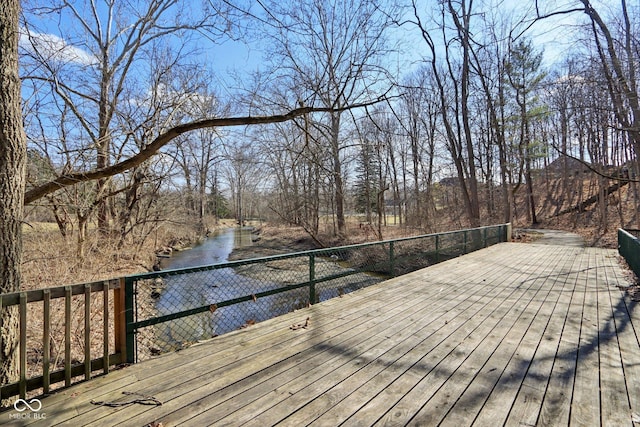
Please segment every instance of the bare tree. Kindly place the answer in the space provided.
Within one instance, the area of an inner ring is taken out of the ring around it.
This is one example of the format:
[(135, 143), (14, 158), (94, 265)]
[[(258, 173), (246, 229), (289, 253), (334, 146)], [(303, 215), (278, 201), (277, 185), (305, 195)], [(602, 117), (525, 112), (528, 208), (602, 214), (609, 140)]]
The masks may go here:
[[(14, 292), (20, 290), (20, 268), (22, 256), (22, 239), (21, 234), (23, 207), (22, 200), (25, 187), (26, 157), (26, 138), (23, 127), (21, 105), (21, 84), (18, 72), (18, 18), (20, 11), (20, 4), (18, 0), (8, 0), (0, 9), (0, 190), (3, 198), (0, 207), (0, 282), (0, 293)], [(1, 328), (0, 333), (0, 383), (6, 384), (15, 380), (18, 374), (18, 309), (0, 308)]]
[(596, 51), (602, 63), (602, 69), (613, 104), (614, 111), (616, 118), (623, 130), (627, 132), (634, 148), (636, 159), (640, 159), (640, 102), (638, 88), (638, 65), (640, 44), (636, 36), (638, 23), (630, 13), (626, 0), (620, 0), (620, 24), (617, 35), (612, 31), (609, 24), (605, 21), (589, 0), (580, 0), (584, 7), (584, 12), (591, 21)]
[(273, 3), (268, 8), (269, 14), (277, 16), (280, 20), (276, 30), (269, 28), (270, 40), (273, 46), (273, 58), (276, 62), (281, 81), (288, 81), (288, 86), (302, 91), (300, 100), (306, 103), (318, 104), (335, 110), (321, 119), (330, 155), (338, 237), (346, 237), (345, 209), (345, 190), (343, 164), (344, 137), (341, 132), (343, 121), (340, 109), (349, 104), (369, 98), (380, 88), (381, 80), (385, 78), (386, 73), (380, 61), (388, 51), (385, 33), (390, 24), (388, 16), (374, 0), (370, 0), (353, 3), (334, 0), (309, 0), (302, 3)]
[[(435, 208), (432, 196), (432, 190), (435, 168), (437, 130), (440, 116), (439, 97), (434, 95), (438, 92), (428, 69), (423, 67), (415, 75), (409, 76), (404, 84), (398, 123), (403, 128), (403, 134), (408, 140), (410, 148), (411, 164), (410, 174), (413, 178), (413, 211), (411, 215), (413, 225), (430, 227), (430, 211)], [(409, 213), (405, 219), (410, 220)]]
[[(206, 232), (205, 218), (210, 178), (216, 165), (222, 160), (223, 152), (222, 136), (219, 131), (213, 128), (205, 128), (183, 135), (171, 150), (167, 150), (168, 154), (174, 158), (181, 169), (184, 176), (186, 188), (187, 206), (197, 218), (200, 233)], [(184, 104), (181, 121), (192, 120), (223, 115), (228, 109), (220, 103), (219, 99), (210, 89), (206, 89), (208, 84), (203, 86), (202, 92), (192, 94), (191, 99)]]
[(535, 93), (546, 74), (540, 70), (542, 59), (542, 52), (535, 52), (531, 41), (521, 40), (511, 48), (509, 58), (506, 64), (506, 75), (515, 94), (514, 98), (518, 108), (519, 133), (518, 144), (521, 164), (520, 175), (524, 172), (526, 191), (527, 215), (533, 225), (537, 223), (535, 202), (533, 192), (533, 182), (531, 170), (534, 153), (534, 142), (532, 137), (531, 126), (532, 117), (540, 113), (535, 111), (534, 99)]
[[(470, 104), (471, 72), (471, 32), (472, 3), (462, 0), (457, 2), (449, 1), (441, 3), (440, 15), (442, 20), (440, 24), (444, 45), (444, 63), (439, 62), (439, 50), (433, 36), (423, 23), (415, 1), (413, 2), (414, 22), (429, 50), (429, 62), (440, 99), (440, 112), (445, 130), (447, 146), (456, 170), (467, 217), (472, 227), (480, 224), (480, 216), (474, 140), (471, 128)], [(447, 17), (453, 22), (455, 30), (453, 35), (447, 33)]]
[[(226, 16), (214, 7), (212, 2), (204, 2), (200, 8), (185, 7), (182, 14), (175, 14), (175, 8), (183, 8), (180, 0), (148, 0), (132, 3), (111, 1), (100, 4), (87, 1), (83, 4), (66, 0), (58, 0), (49, 5), (26, 10), (23, 25), (28, 42), (24, 51), (25, 76), (36, 99), (54, 99), (52, 107), (65, 110), (70, 130), (68, 137), (74, 139), (73, 144), (68, 146), (97, 169), (106, 169), (126, 149), (133, 129), (122, 127), (125, 122), (117, 119), (133, 104), (143, 105), (146, 101), (156, 102), (153, 109), (137, 108), (136, 113), (148, 113), (155, 119), (159, 111), (166, 111), (166, 104), (170, 102), (174, 109), (179, 100), (146, 96), (153, 91), (146, 82), (158, 83), (168, 87), (171, 83), (164, 78), (175, 68), (182, 64), (186, 56), (193, 52), (188, 37), (196, 32), (215, 38), (227, 32)], [(105, 232), (110, 228), (108, 200), (112, 191), (109, 178), (103, 177), (96, 181), (95, 197), (99, 229)], [(45, 34), (46, 30), (35, 27), (35, 16), (65, 23), (57, 25), (60, 37)], [(78, 171), (86, 168), (86, 164), (71, 164), (66, 166)], [(147, 122), (150, 118), (137, 116), (137, 125)], [(43, 114), (55, 114), (55, 111), (39, 111)], [(70, 43), (85, 49), (71, 48)], [(44, 107), (51, 104), (42, 102)]]

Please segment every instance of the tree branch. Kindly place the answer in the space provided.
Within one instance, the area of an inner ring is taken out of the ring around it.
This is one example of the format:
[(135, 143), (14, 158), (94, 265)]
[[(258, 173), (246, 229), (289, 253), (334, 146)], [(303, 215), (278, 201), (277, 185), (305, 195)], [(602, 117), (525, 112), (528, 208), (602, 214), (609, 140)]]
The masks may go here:
[(114, 165), (101, 169), (85, 172), (80, 172), (64, 174), (53, 180), (25, 192), (24, 205), (29, 204), (46, 195), (68, 186), (83, 182), (110, 177), (136, 167), (154, 155), (160, 149), (177, 137), (187, 132), (199, 129), (207, 128), (279, 123), (291, 120), (304, 114), (324, 112), (339, 112), (373, 105), (386, 100), (386, 96), (382, 96), (377, 99), (369, 102), (354, 104), (339, 108), (321, 107), (303, 107), (291, 110), (285, 114), (268, 116), (253, 116), (207, 119), (175, 126), (157, 137), (136, 155)]
[(597, 169), (591, 164), (579, 158), (569, 154), (564, 151), (555, 144), (553, 143), (550, 145), (560, 154), (580, 163), (592, 172), (601, 177), (607, 179), (617, 181), (624, 183), (640, 183), (640, 180), (631, 178), (631, 170), (625, 177), (625, 173), (623, 171), (624, 168), (621, 166), (618, 173), (614, 175), (607, 174), (602, 172)]

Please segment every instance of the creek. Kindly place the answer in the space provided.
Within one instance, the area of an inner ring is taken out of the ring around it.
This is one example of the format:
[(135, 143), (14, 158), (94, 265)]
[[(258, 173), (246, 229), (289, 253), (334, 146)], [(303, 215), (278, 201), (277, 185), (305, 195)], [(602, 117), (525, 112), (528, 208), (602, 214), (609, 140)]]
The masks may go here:
[[(302, 304), (302, 300), (308, 295), (308, 291), (298, 289), (282, 294), (264, 297), (256, 300), (219, 308), (212, 311), (189, 316), (156, 325), (150, 345), (163, 352), (177, 349), (194, 342), (241, 328), (288, 312)], [(162, 281), (161, 291), (155, 297), (154, 311), (153, 316), (161, 316), (204, 306), (277, 288), (281, 286), (277, 281), (262, 280), (245, 275), (233, 268), (222, 268), (213, 270), (166, 276)], [(187, 250), (175, 251), (170, 258), (162, 260), (162, 270), (170, 270), (195, 267), (227, 262), (229, 256), (235, 247), (252, 245), (252, 228), (229, 228), (214, 233), (202, 243)]]
[[(162, 279), (159, 292), (151, 293), (153, 311), (148, 317), (162, 316), (210, 305), (212, 310), (155, 325), (151, 336), (145, 336), (148, 346), (163, 352), (175, 350), (195, 342), (245, 327), (306, 306), (309, 299), (309, 289), (305, 287), (292, 289), (283, 293), (255, 298), (256, 294), (278, 288), (288, 284), (302, 283), (309, 278), (307, 257), (195, 272), (185, 274), (170, 274)], [(214, 233), (201, 244), (187, 250), (174, 252), (171, 258), (163, 259), (163, 271), (209, 265), (226, 262), (234, 248), (252, 244), (252, 228), (231, 228)], [(339, 280), (334, 284), (324, 283), (317, 296), (322, 301), (380, 281), (381, 277), (364, 272), (350, 277), (350, 283), (346, 284)], [(331, 257), (317, 257), (316, 262), (316, 273), (327, 276), (338, 275), (351, 268), (343, 262)], [(222, 307), (214, 305), (221, 302), (253, 295), (251, 300)], [(148, 291), (155, 290), (152, 286)]]
[(200, 244), (186, 250), (174, 252), (171, 258), (161, 260), (163, 269), (174, 269), (192, 267), (227, 262), (229, 256), (236, 247), (252, 246), (252, 234), (253, 228), (245, 227), (243, 228), (229, 228), (220, 230), (213, 233)]

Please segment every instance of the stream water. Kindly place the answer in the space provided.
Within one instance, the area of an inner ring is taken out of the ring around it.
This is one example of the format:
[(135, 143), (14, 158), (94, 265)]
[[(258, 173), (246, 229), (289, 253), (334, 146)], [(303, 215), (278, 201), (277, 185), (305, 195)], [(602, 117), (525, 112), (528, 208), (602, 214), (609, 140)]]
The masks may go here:
[[(304, 291), (296, 290), (294, 295), (281, 294), (219, 308), (212, 311), (189, 316), (156, 325), (151, 345), (164, 352), (182, 347), (186, 344), (241, 328), (246, 325), (265, 320), (286, 313), (305, 296)], [(232, 268), (217, 269), (165, 277), (162, 282), (162, 289), (156, 297), (154, 315), (161, 316), (217, 303), (235, 298), (247, 296), (279, 287), (278, 283), (257, 279), (241, 274)], [(171, 258), (163, 259), (162, 268), (167, 270), (208, 265), (226, 262), (234, 248), (252, 244), (252, 230), (248, 228), (230, 228), (215, 233), (199, 245), (187, 250), (175, 252)]]
[(171, 258), (164, 259), (162, 263), (163, 269), (173, 269), (198, 266), (226, 262), (234, 248), (252, 245), (252, 234), (253, 228), (231, 228), (219, 230), (211, 235), (201, 244), (187, 250), (175, 252)]
[[(150, 283), (146, 288), (148, 298), (139, 297), (152, 302), (152, 312), (142, 318), (168, 315), (211, 305), (210, 310), (155, 325), (141, 336), (149, 350), (154, 348), (162, 352), (175, 350), (195, 342), (228, 332), (287, 313), (295, 309), (305, 307), (309, 300), (309, 289), (305, 287), (291, 289), (274, 295), (258, 297), (254, 295), (290, 284), (303, 283), (309, 276), (306, 257), (296, 261), (288, 260), (278, 262), (212, 269), (185, 274), (168, 274), (158, 283)], [(252, 244), (252, 230), (248, 228), (236, 228), (219, 231), (194, 248), (174, 253), (171, 258), (163, 259), (162, 268), (166, 270), (203, 266), (226, 262), (234, 248)], [(379, 276), (364, 272), (350, 276), (348, 284), (338, 278), (334, 284), (326, 282), (317, 290), (320, 301), (341, 295), (383, 280)], [(315, 263), (316, 278), (342, 274), (351, 267), (332, 257), (317, 257)], [(216, 304), (242, 297), (249, 297), (247, 301), (221, 307)]]

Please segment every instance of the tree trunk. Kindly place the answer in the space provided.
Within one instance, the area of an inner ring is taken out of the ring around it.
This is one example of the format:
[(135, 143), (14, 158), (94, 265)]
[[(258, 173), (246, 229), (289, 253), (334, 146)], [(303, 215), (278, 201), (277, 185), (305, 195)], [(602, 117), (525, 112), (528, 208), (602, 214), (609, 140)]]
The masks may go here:
[(532, 225), (538, 224), (536, 213), (536, 209), (534, 196), (533, 189), (533, 183), (531, 171), (531, 161), (529, 151), (529, 149), (527, 148), (525, 172), (525, 178), (527, 190), (527, 206), (529, 210), (529, 215)]
[(333, 162), (333, 168), (335, 191), (336, 220), (337, 224), (337, 234), (340, 239), (346, 238), (346, 224), (344, 210), (344, 186), (342, 178), (339, 141), (340, 117), (340, 113), (335, 112), (331, 114), (331, 143)]
[[(21, 84), (18, 72), (18, 18), (20, 10), (19, 0), (6, 0), (0, 10), (0, 192), (2, 199), (0, 206), (0, 278), (0, 293), (17, 292), (22, 284), (20, 271), (22, 248), (21, 229), (23, 213), (23, 201), (25, 189), (26, 159), (26, 138), (23, 127), (21, 108)], [(3, 309), (1, 313), (0, 348), (0, 384), (7, 384), (16, 380), (18, 375), (18, 313), (15, 309)], [(9, 403), (3, 401), (2, 405)]]

